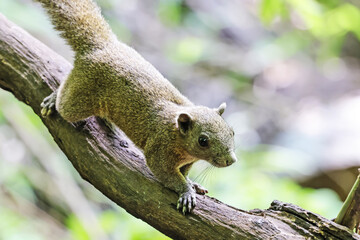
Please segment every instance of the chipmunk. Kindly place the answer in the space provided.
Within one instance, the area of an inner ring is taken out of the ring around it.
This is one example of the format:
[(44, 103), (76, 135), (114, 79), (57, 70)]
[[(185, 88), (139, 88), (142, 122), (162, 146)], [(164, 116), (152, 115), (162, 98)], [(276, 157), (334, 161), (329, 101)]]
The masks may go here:
[(149, 63), (133, 49), (118, 40), (102, 16), (98, 7), (92, 0), (35, 0), (41, 3), (50, 16), (55, 27), (67, 41), (75, 52), (74, 67), (66, 80), (62, 82), (58, 90), (45, 98), (41, 105), (41, 112), (43, 116), (50, 116), (56, 109), (66, 121), (75, 122), (94, 115), (110, 121), (120, 128), (144, 153), (147, 165), (159, 181), (166, 187), (175, 191), (180, 195), (176, 207), (185, 214), (192, 211), (196, 204), (196, 193), (201, 194), (207, 193), (206, 189), (188, 179), (187, 175), (193, 163), (200, 159), (205, 160), (217, 167), (225, 167), (231, 165), (237, 160), (234, 151), (234, 132), (221, 116), (226, 108), (225, 102), (215, 109), (202, 106), (196, 106), (184, 96)]

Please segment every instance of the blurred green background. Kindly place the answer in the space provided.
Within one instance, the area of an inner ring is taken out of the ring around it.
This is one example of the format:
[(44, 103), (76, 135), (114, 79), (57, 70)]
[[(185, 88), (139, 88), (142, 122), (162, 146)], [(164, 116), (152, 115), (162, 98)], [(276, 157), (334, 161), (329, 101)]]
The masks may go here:
[[(191, 177), (209, 189), (209, 195), (240, 209), (267, 208), (274, 199), (292, 203), (329, 218), (334, 218), (355, 179), (360, 160), (360, 2), (355, 0), (190, 0), (123, 1), (111, 0), (98, 0), (104, 16), (120, 39), (136, 49), (188, 97), (195, 103), (216, 107), (223, 101), (227, 101), (228, 107), (223, 116), (235, 128), (237, 152), (240, 161), (228, 168), (216, 169), (201, 161), (191, 170)], [(0, 239), (10, 240), (21, 239), (169, 239), (140, 220), (133, 217), (107, 199), (89, 184), (81, 179), (32, 110), (15, 99), (10, 93), (0, 90)], [(28, 0), (0, 0), (0, 12), (72, 62), (73, 54), (54, 30), (40, 6)]]

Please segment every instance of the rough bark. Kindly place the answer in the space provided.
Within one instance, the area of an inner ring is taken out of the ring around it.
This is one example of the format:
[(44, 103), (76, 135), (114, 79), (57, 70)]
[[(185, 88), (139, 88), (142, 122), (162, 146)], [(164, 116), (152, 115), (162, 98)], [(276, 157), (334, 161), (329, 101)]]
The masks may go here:
[[(185, 216), (176, 211), (177, 194), (163, 187), (153, 176), (147, 167), (142, 153), (118, 130), (111, 130), (101, 119), (93, 117), (81, 122), (74, 124), (64, 121), (58, 114), (50, 118), (42, 120), (49, 130), (56, 142), (82, 177), (109, 198), (134, 216), (143, 220), (165, 234), (175, 239), (360, 239), (359, 235), (353, 233), (347, 228), (293, 205), (274, 201), (268, 210), (255, 210), (247, 212), (227, 205), (215, 199), (205, 196), (197, 196), (198, 205), (192, 214)], [(43, 98), (57, 88), (59, 82), (65, 78), (72, 68), (71, 64), (20, 28), (7, 20), (0, 13), (0, 87), (11, 92), (21, 101), (27, 103), (40, 117), (40, 104)]]

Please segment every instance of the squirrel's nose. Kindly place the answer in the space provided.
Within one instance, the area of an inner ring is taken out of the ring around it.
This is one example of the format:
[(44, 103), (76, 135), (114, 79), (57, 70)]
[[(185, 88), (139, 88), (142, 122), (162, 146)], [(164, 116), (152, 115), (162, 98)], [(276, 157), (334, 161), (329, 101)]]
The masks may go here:
[(237, 158), (234, 152), (235, 151), (231, 151), (231, 152), (227, 161), (226, 160), (226, 165), (229, 166), (236, 162), (237, 160)]

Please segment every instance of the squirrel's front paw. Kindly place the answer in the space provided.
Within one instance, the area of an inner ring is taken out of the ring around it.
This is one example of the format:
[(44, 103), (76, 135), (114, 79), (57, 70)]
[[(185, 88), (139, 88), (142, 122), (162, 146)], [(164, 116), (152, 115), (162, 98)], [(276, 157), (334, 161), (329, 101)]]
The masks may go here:
[(181, 211), (184, 215), (187, 213), (189, 213), (195, 208), (196, 204), (196, 195), (193, 189), (181, 194), (178, 200), (177, 205), (177, 209)]
[(192, 186), (194, 190), (195, 190), (197, 194), (204, 195), (209, 192), (208, 191), (208, 190), (200, 185), (201, 184), (193, 183), (192, 182)]
[(48, 96), (44, 98), (44, 99), (40, 106), (41, 106), (41, 115), (44, 117), (50, 116), (55, 110), (55, 106), (57, 93), (56, 91), (54, 92)]

